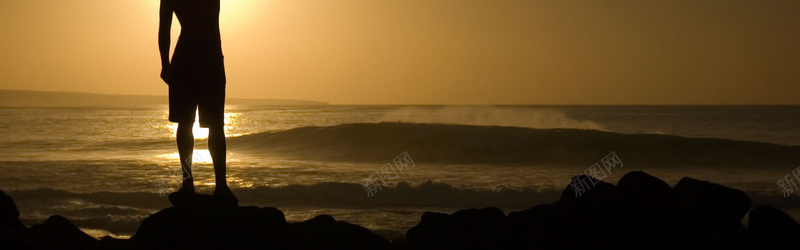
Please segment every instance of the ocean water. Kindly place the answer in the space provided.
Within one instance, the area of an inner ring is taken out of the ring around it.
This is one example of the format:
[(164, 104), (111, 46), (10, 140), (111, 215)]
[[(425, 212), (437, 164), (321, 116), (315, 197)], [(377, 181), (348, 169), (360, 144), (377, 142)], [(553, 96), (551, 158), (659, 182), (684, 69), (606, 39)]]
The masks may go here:
[[(389, 238), (398, 237), (418, 222), (423, 211), (453, 212), (462, 208), (496, 206), (508, 212), (556, 201), (572, 176), (578, 175), (609, 153), (614, 151), (625, 165), (609, 173), (604, 181), (614, 183), (628, 171), (643, 170), (674, 185), (684, 175), (746, 190), (756, 202), (778, 206), (795, 215), (800, 204), (796, 195), (785, 198), (775, 183), (800, 165), (800, 106), (331, 106), (229, 106), (226, 110), (226, 134), (228, 138), (228, 180), (243, 205), (274, 206), (284, 211), (289, 221), (302, 221), (324, 213), (371, 229)], [(18, 204), (24, 224), (39, 224), (51, 214), (62, 214), (91, 235), (125, 237), (134, 233), (141, 219), (170, 205), (164, 195), (179, 187), (179, 164), (174, 141), (176, 125), (167, 121), (167, 106), (140, 106), (132, 107), (0, 107), (0, 188), (10, 194)], [(200, 193), (211, 193), (214, 186), (211, 160), (204, 142), (208, 132), (195, 125), (194, 182)], [(399, 177), (369, 197), (360, 183), (404, 152), (414, 162)]]

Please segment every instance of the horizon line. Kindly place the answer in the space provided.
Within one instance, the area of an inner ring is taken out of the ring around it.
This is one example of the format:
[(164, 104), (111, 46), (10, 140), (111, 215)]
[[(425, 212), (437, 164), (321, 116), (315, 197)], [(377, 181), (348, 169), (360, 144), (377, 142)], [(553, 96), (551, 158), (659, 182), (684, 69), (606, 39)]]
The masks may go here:
[[(559, 104), (549, 103), (551, 104), (535, 103), (522, 104), (516, 103), (389, 103), (334, 103), (325, 101), (301, 99), (279, 98), (263, 98), (241, 97), (226, 97), (226, 99), (247, 100), (272, 100), (295, 101), (318, 102), (321, 104), (305, 104), (300, 106), (328, 105), (351, 106), (800, 106), (800, 103), (795, 104), (767, 103), (748, 104), (744, 103), (721, 103), (713, 104), (691, 103), (606, 103), (602, 104), (592, 103), (565, 103)], [(167, 97), (167, 95), (151, 94), (132, 94), (110, 93), (70, 91), (44, 90), (18, 89), (14, 89), (0, 88), (0, 91), (40, 92), (45, 93), (81, 94), (115, 96), (153, 97)]]

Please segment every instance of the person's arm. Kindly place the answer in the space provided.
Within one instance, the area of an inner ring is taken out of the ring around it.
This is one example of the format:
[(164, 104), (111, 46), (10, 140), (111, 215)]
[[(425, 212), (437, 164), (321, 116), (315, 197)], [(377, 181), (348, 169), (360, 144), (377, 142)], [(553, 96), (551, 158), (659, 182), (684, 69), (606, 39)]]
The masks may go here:
[(161, 61), (162, 69), (161, 73), (161, 77), (165, 82), (169, 84), (168, 78), (170, 78), (170, 62), (169, 57), (171, 38), (171, 30), (173, 10), (169, 2), (171, 0), (161, 0), (160, 3), (159, 17), (160, 15), (158, 38), (158, 44), (160, 52)]

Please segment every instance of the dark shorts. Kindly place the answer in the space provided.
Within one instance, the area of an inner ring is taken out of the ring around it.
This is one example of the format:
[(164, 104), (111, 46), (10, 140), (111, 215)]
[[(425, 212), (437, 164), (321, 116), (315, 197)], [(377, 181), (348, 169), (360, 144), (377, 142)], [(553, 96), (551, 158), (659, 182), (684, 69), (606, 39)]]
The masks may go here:
[(174, 78), (169, 84), (169, 121), (181, 123), (187, 122), (192, 124), (195, 120), (195, 114), (199, 114), (199, 122), (201, 127), (224, 126), (224, 110), (226, 79), (224, 65), (224, 58), (221, 51), (221, 45), (219, 41), (179, 39), (171, 62)]

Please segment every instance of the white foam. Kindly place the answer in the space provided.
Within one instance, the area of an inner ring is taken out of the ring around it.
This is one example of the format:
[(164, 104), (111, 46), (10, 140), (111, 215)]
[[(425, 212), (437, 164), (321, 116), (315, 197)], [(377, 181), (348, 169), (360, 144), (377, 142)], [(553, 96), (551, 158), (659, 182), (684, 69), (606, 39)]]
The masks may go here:
[(481, 126), (504, 126), (545, 129), (546, 128), (570, 128), (603, 130), (603, 126), (593, 121), (581, 120), (574, 119), (570, 117), (562, 111), (556, 109), (546, 108), (531, 108), (527, 107), (523, 108), (484, 106), (445, 106), (434, 108), (412, 107), (406, 107), (393, 110), (383, 115), (378, 121), (383, 122), (439, 123), (444, 124), (476, 125)]

